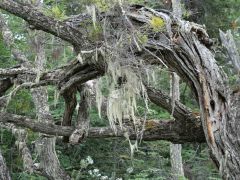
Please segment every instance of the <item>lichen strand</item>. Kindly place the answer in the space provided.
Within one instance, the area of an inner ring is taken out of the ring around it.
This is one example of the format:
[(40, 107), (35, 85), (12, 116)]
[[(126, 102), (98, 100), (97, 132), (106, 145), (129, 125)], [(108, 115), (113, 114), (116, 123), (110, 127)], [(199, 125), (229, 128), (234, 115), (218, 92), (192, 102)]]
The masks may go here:
[[(132, 121), (134, 125), (140, 124), (135, 116), (135, 113), (137, 109), (137, 99), (141, 97), (144, 99), (146, 108), (148, 103), (148, 99), (145, 87), (142, 83), (141, 76), (139, 76), (135, 73), (131, 69), (126, 67), (122, 67), (114, 62), (110, 61), (108, 63), (108, 70), (107, 77), (112, 80), (108, 85), (108, 89), (109, 93), (107, 99), (107, 116), (109, 120), (110, 125), (116, 134), (117, 132), (116, 124), (123, 128), (123, 119), (128, 119)], [(98, 110), (100, 116), (101, 105), (103, 97), (99, 85), (99, 81), (96, 90), (97, 94), (96, 95), (96, 99)], [(121, 82), (118, 81), (121, 79)]]

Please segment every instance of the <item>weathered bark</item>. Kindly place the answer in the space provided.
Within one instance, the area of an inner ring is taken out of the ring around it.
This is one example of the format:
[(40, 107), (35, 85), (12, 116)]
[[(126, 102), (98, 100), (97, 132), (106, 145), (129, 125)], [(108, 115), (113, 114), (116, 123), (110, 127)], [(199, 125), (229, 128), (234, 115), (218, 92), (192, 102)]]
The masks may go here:
[(170, 146), (170, 155), (171, 167), (171, 171), (172, 179), (174, 180), (178, 180), (184, 177), (184, 173), (183, 168), (181, 152), (182, 152), (182, 145), (180, 144), (175, 144), (171, 143)]
[(11, 180), (11, 178), (7, 167), (4, 159), (2, 155), (1, 150), (0, 151), (0, 179), (3, 180)]
[(181, 19), (182, 17), (182, 13), (183, 15), (182, 11), (182, 7), (181, 9), (182, 3), (181, 5), (181, 0), (172, 0), (172, 4), (173, 14), (175, 17), (176, 18)]
[[(233, 134), (233, 132), (238, 134), (235, 128), (231, 131), (227, 129), (233, 125), (228, 122), (232, 122), (234, 127), (236, 127), (238, 122), (234, 121), (235, 117), (231, 112), (237, 105), (230, 105), (230, 93), (229, 88), (226, 82), (226, 78), (223, 72), (219, 68), (216, 63), (214, 56), (206, 46), (208, 46), (210, 41), (204, 29), (195, 24), (191, 24), (184, 21), (176, 21), (178, 28), (167, 32), (168, 36), (172, 38), (165, 44), (159, 44), (157, 40), (152, 39), (148, 41), (148, 48), (157, 49), (160, 51), (158, 55), (165, 63), (180, 75), (180, 77), (188, 83), (195, 95), (200, 105), (201, 119), (207, 142), (212, 153), (216, 160), (217, 164), (220, 168), (220, 173), (224, 179), (236, 179), (240, 176), (239, 165), (239, 156), (236, 150), (240, 148), (238, 143), (231, 143), (238, 141)], [(141, 15), (141, 19), (146, 19), (147, 17), (139, 11), (137, 14)], [(163, 14), (150, 10), (157, 15), (163, 18)], [(174, 45), (170, 46), (169, 42), (174, 43)], [(137, 18), (139, 22), (141, 20)]]
[(182, 124), (189, 123), (196, 127), (201, 127), (200, 115), (196, 113), (194, 113), (187, 107), (178, 101), (175, 101), (174, 109), (173, 109), (172, 104), (172, 99), (166, 94), (161, 91), (148, 86), (146, 86), (148, 97), (152, 103), (164, 108), (165, 109), (171, 114), (173, 110), (173, 116), (173, 117), (178, 120), (176, 121)]

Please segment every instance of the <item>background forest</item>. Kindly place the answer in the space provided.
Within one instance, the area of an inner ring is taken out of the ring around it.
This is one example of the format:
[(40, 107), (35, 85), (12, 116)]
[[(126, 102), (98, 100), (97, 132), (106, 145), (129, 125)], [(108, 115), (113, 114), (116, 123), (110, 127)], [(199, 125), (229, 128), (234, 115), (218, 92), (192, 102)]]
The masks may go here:
[[(135, 180), (148, 179), (168, 179), (171, 169), (169, 149), (169, 142), (165, 141), (142, 141), (139, 145), (138, 151), (136, 151), (132, 158), (128, 140), (124, 138), (115, 138), (101, 139), (87, 138), (83, 143), (76, 145), (64, 143), (58, 138), (56, 145), (56, 151), (62, 166), (69, 173), (73, 179), (131, 179)], [(237, 47), (240, 47), (240, 0), (200, 0), (193, 6), (186, 0), (185, 0), (182, 5), (184, 19), (205, 25), (209, 34), (214, 40), (213, 52), (215, 51), (218, 64), (223, 67), (230, 76), (230, 81), (235, 82), (236, 76), (227, 68), (232, 65), (226, 62), (227, 56), (223, 53), (221, 43), (219, 39), (219, 29), (225, 31), (230, 29), (234, 36)], [(182, 153), (184, 170), (186, 178), (203, 180), (204, 179), (220, 179), (218, 172), (209, 157), (207, 145), (195, 143), (196, 144), (183, 144)], [(5, 128), (0, 128), (0, 148), (8, 166), (13, 179), (26, 180), (24, 179), (42, 180), (47, 178), (34, 174), (30, 175), (24, 172), (22, 159), (19, 154), (15, 142), (15, 136)], [(100, 11), (105, 11), (112, 6), (112, 0), (44, 0), (44, 9), (45, 13), (56, 18), (63, 19), (70, 15), (77, 14), (85, 10), (86, 6), (93, 4), (97, 6)], [(46, 68), (51, 69), (68, 62), (74, 58), (72, 54), (72, 49), (70, 45), (51, 35), (46, 35), (46, 39), (45, 43), (47, 60)], [(33, 62), (35, 57), (33, 51), (26, 45), (29, 41), (29, 35), (23, 20), (7, 13), (3, 12), (9, 23), (9, 27), (14, 34), (18, 48), (25, 52), (29, 59)], [(24, 115), (35, 118), (36, 114), (33, 101), (29, 90), (23, 90), (17, 92), (8, 105), (7, 111), (15, 114)], [(62, 97), (58, 97), (57, 90), (53, 87), (48, 87), (48, 92), (50, 108), (51, 113), (58, 125), (58, 119), (61, 119), (64, 111), (64, 101)], [(156, 71), (151, 75), (156, 87), (159, 87), (169, 94), (170, 86), (170, 78), (168, 72), (163, 69), (160, 71)], [(0, 34), (0, 68), (11, 67), (17, 63), (11, 55), (10, 51), (5, 45)], [(180, 98), (182, 103), (192, 108), (198, 113), (198, 107), (189, 89), (185, 83), (180, 80)], [(172, 118), (170, 114), (164, 110), (149, 102), (149, 110), (146, 115), (148, 119), (167, 119)], [(137, 4), (141, 4), (158, 9), (167, 9), (166, 0), (129, 0), (128, 3)], [(103, 117), (99, 118), (97, 109), (94, 105), (90, 111), (91, 126), (103, 127), (109, 123), (107, 119)], [(34, 159), (38, 159), (38, 154), (33, 143), (38, 140), (39, 134), (28, 130), (28, 146), (32, 153)], [(146, 114), (144, 102), (140, 101), (137, 103), (138, 115), (142, 116)], [(103, 77), (101, 88), (103, 93), (107, 93), (106, 82)], [(97, 30), (88, 29), (92, 35), (93, 41), (98, 35)], [(77, 111), (73, 114), (76, 118)]]

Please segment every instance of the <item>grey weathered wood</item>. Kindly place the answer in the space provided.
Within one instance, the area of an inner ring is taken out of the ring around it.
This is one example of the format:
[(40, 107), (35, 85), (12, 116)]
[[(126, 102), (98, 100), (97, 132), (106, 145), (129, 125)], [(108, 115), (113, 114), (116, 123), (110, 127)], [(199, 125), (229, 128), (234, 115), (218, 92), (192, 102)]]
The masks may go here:
[(182, 6), (181, 0), (171, 0), (172, 2), (173, 15), (177, 18), (180, 19), (182, 18), (182, 10), (181, 6)]

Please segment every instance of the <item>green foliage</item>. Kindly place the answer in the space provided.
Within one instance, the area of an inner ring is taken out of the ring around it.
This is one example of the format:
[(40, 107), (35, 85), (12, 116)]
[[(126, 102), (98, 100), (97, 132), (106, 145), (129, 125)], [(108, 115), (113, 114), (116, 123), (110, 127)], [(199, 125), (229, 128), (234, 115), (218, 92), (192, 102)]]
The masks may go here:
[(58, 5), (54, 5), (49, 9), (43, 9), (43, 13), (48, 16), (52, 17), (59, 20), (64, 20), (67, 16), (65, 14), (65, 9), (64, 11), (63, 7), (61, 7)]
[(218, 37), (219, 32), (217, 31), (220, 29), (224, 31), (235, 28), (234, 27), (234, 21), (238, 18), (240, 17), (240, 10), (239, 12), (240, 6), (240, 0), (205, 0), (205, 3), (203, 4), (205, 12), (204, 18), (203, 20), (211, 36), (216, 37)]
[(56, 5), (52, 7), (51, 10), (53, 17), (55, 17), (57, 19), (64, 19), (65, 17), (65, 11), (60, 9), (59, 6)]
[(6, 68), (14, 66), (17, 63), (12, 59), (11, 55), (10, 50), (6, 48), (6, 46), (3, 42), (3, 38), (1, 33), (0, 36), (0, 68)]
[(14, 97), (12, 98), (10, 102), (7, 110), (12, 113), (17, 114), (24, 115), (32, 117), (36, 116), (35, 115), (35, 111), (34, 104), (32, 100), (31, 96), (28, 90), (23, 90), (25, 89), (18, 91)]

